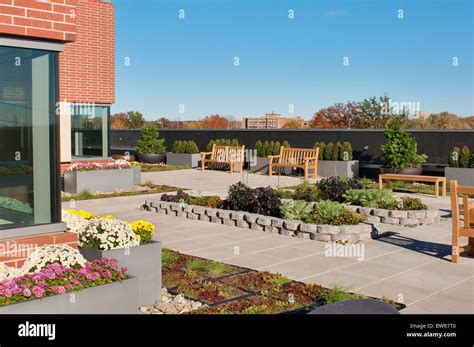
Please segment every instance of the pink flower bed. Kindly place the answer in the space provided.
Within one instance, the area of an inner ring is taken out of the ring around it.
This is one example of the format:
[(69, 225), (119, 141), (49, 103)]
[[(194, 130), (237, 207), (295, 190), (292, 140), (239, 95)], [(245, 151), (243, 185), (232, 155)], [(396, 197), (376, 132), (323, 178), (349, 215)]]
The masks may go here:
[(112, 259), (104, 258), (104, 259), (86, 263), (84, 267), (80, 268), (69, 268), (59, 264), (53, 264), (49, 265), (38, 272), (24, 275), (13, 279), (7, 279), (0, 282), (0, 306), (8, 305), (55, 295), (59, 295), (105, 284), (116, 282), (120, 282), (126, 278), (125, 274), (127, 270), (125, 267), (119, 269), (117, 263), (117, 259)]
[(114, 162), (116, 163), (99, 163), (89, 162), (87, 163), (77, 163), (70, 166), (67, 170), (68, 171), (90, 171), (111, 170), (126, 169), (130, 168), (130, 164), (126, 162), (120, 163)]

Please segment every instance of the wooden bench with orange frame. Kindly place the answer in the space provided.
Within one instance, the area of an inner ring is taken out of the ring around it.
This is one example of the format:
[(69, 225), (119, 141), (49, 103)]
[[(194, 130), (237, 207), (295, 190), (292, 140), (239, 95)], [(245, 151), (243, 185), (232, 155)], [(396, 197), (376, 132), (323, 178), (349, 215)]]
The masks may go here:
[[(317, 179), (318, 175), (317, 170), (319, 152), (319, 148), (287, 148), (282, 146), (280, 150), (280, 154), (276, 155), (268, 156), (269, 162), (269, 175), (272, 176), (273, 174), (273, 168), (278, 167), (283, 167), (300, 168), (304, 170), (305, 180), (311, 176)], [(314, 173), (309, 173), (310, 169), (312, 169)]]
[[(452, 262), (458, 263), (460, 253), (463, 251), (468, 251), (469, 256), (474, 256), (474, 202), (469, 203), (469, 198), (474, 198), (474, 187), (468, 186), (459, 186), (457, 181), (454, 180), (450, 182), (451, 205), (452, 215)], [(464, 246), (460, 246), (460, 237), (462, 236), (468, 237), (468, 245)], [(464, 222), (460, 218), (462, 210), (464, 217)], [(462, 199), (462, 204), (458, 203), (460, 198)]]
[(435, 193), (436, 197), (439, 197), (439, 184), (442, 183), (442, 196), (446, 196), (446, 177), (434, 176), (413, 175), (397, 174), (379, 174), (379, 188), (382, 189), (384, 180), (393, 180), (421, 182), (430, 182), (435, 183)]
[(223, 164), (228, 164), (230, 167), (230, 173), (233, 173), (235, 170), (235, 166), (239, 165), (238, 171), (242, 174), (244, 159), (244, 152), (245, 146), (219, 146), (214, 144), (211, 152), (201, 152), (201, 167), (204, 172), (206, 168), (206, 164), (216, 165)]

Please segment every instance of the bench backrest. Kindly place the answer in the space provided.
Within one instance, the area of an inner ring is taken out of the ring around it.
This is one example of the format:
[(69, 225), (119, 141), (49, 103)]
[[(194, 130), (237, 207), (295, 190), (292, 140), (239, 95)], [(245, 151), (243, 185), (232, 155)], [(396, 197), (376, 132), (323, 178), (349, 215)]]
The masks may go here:
[[(468, 186), (459, 186), (457, 181), (453, 180), (450, 184), (451, 204), (452, 214), (453, 232), (462, 231), (462, 235), (472, 234), (471, 238), (474, 237), (474, 202), (469, 203), (469, 198), (474, 196), (474, 187)], [(462, 224), (461, 218), (460, 220), (461, 210), (464, 215), (464, 221)], [(462, 206), (459, 202), (460, 197), (462, 200)]]
[(213, 160), (224, 162), (243, 162), (244, 158), (244, 150), (245, 146), (219, 146), (214, 144), (213, 146), (211, 158)]
[(313, 157), (317, 159), (319, 155), (319, 148), (288, 148), (282, 146), (280, 151), (280, 155), (278, 163), (283, 164), (292, 164), (301, 165), (305, 163), (305, 158), (309, 158)]

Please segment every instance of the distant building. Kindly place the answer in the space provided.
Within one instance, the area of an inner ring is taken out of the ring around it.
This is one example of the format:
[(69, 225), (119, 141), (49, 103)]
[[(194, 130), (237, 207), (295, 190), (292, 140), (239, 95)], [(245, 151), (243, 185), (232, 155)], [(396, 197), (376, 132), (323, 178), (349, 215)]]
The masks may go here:
[(281, 129), (286, 123), (290, 121), (299, 123), (303, 128), (305, 123), (304, 119), (300, 117), (282, 117), (281, 114), (276, 114), (272, 112), (272, 113), (266, 115), (262, 117), (256, 118), (244, 118), (242, 122), (244, 128), (251, 129)]
[(416, 111), (414, 114), (414, 118), (417, 119), (427, 119), (429, 117), (429, 113), (422, 111)]

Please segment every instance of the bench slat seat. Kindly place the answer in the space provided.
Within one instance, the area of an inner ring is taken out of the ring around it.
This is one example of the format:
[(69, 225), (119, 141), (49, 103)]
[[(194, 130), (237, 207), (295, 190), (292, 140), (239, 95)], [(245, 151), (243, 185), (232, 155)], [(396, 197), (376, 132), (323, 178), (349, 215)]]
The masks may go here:
[[(238, 166), (238, 170), (241, 174), (243, 170), (244, 154), (245, 146), (218, 146), (214, 144), (211, 152), (201, 152), (201, 165), (202, 171), (205, 171), (207, 164), (228, 164), (230, 167), (230, 173), (233, 173), (235, 171), (235, 167)], [(208, 169), (210, 165), (207, 165)]]
[(434, 176), (415, 175), (395, 174), (379, 174), (379, 188), (382, 189), (384, 180), (394, 180), (407, 181), (430, 182), (435, 183), (435, 193), (436, 197), (439, 197), (439, 184), (442, 183), (442, 196), (446, 196), (446, 177)]
[[(282, 146), (280, 150), (280, 154), (276, 155), (268, 156), (269, 164), (269, 176), (273, 176), (273, 169), (276, 167), (285, 167), (300, 168), (304, 170), (305, 176), (305, 180), (311, 176), (317, 178), (317, 168), (319, 153), (319, 148), (287, 148)], [(313, 170), (312, 174), (309, 170)]]

